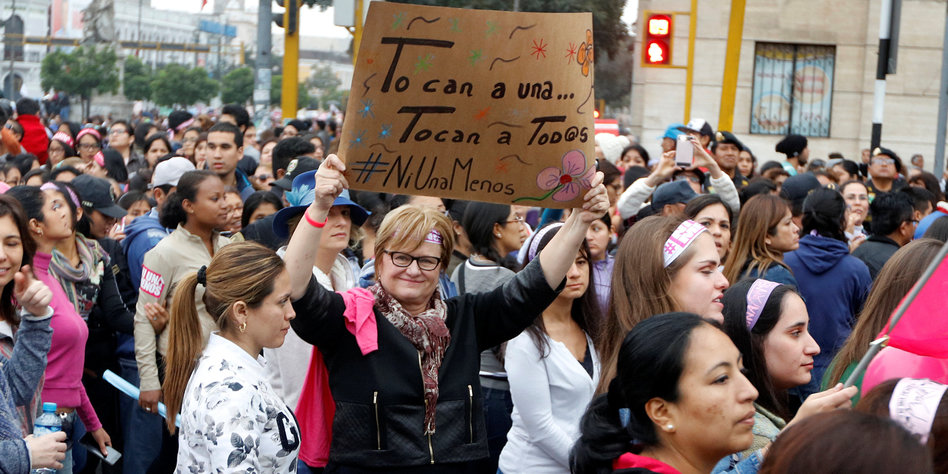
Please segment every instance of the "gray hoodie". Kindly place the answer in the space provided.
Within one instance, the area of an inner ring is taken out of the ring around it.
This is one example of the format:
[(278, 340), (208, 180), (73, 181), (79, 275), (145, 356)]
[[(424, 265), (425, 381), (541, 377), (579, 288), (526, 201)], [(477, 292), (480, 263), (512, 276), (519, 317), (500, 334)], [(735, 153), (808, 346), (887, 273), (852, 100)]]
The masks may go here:
[(53, 313), (51, 309), (39, 318), (21, 310), (21, 323), (16, 335), (16, 343), (10, 359), (0, 356), (0, 473), (29, 473), (31, 465), (30, 454), (21, 431), (19, 418), (15, 407), (29, 404), (46, 367), (47, 357), (51, 342), (52, 330), (49, 325)]

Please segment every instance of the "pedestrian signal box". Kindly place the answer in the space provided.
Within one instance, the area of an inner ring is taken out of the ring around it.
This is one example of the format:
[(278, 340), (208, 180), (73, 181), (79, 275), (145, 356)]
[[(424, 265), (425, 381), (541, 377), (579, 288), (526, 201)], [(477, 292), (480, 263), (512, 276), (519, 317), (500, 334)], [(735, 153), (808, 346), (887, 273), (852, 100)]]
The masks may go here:
[(644, 66), (671, 66), (673, 22), (672, 14), (668, 13), (651, 13), (647, 12), (646, 15), (644, 41), (642, 50)]

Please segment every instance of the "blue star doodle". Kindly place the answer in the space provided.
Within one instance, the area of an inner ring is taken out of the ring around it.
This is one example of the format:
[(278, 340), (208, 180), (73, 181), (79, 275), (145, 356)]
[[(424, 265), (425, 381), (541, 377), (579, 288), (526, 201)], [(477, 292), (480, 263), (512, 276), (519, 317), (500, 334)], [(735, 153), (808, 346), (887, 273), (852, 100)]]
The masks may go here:
[(359, 112), (363, 118), (370, 117), (375, 119), (373, 110), (372, 112), (373, 103), (372, 99), (365, 99), (361, 100), (362, 106)]
[(392, 124), (383, 124), (379, 133), (378, 138), (383, 140), (389, 138), (391, 135)]
[(359, 146), (364, 146), (364, 139), (367, 131), (362, 129), (354, 139), (350, 140), (350, 145), (354, 148), (361, 147)]

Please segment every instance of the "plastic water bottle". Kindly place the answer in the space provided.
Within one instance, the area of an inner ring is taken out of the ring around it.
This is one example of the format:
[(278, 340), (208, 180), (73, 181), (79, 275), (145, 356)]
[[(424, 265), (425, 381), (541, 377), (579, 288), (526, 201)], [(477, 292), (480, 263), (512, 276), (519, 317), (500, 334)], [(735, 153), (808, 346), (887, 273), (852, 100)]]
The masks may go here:
[[(43, 405), (43, 414), (35, 420), (34, 430), (33, 434), (37, 437), (56, 432), (61, 431), (62, 427), (62, 419), (56, 414), (57, 404), (50, 402), (45, 402)], [(56, 473), (56, 469), (44, 468), (30, 470), (31, 474), (49, 474)]]

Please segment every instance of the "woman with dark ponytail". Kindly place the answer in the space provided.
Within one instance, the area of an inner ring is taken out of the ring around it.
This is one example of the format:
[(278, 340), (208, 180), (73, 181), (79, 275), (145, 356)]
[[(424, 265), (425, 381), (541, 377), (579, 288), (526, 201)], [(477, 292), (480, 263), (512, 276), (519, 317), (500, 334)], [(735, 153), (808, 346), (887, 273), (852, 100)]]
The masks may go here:
[(570, 454), (573, 474), (711, 472), (717, 461), (728, 454), (746, 449), (753, 442), (754, 402), (758, 393), (743, 374), (740, 353), (727, 336), (713, 323), (694, 314), (677, 312), (658, 315), (637, 323), (625, 338), (618, 353), (616, 376), (610, 384), (608, 393), (598, 396), (589, 407), (581, 423), (582, 434)]
[(861, 260), (850, 255), (848, 241), (844, 231), (846, 224), (846, 202), (841, 194), (834, 189), (821, 188), (809, 193), (803, 205), (803, 229), (798, 250), (786, 254), (785, 261), (796, 277), (798, 292), (804, 300), (811, 319), (811, 333), (822, 351), (815, 357), (811, 382), (796, 389), (801, 400), (819, 391), (820, 383), (827, 368), (837, 352), (844, 345), (865, 302), (872, 282), (868, 268)]
[[(230, 243), (229, 239), (220, 235), (218, 231), (226, 223), (229, 209), (224, 199), (224, 185), (214, 172), (201, 170), (184, 173), (180, 179), (175, 191), (169, 195), (159, 213), (159, 220), (163, 227), (176, 229), (145, 254), (134, 324), (135, 352), (140, 374), (140, 394), (139, 404), (146, 412), (157, 416), (157, 405), (161, 398), (161, 390), (159, 357), (165, 357), (168, 349), (168, 332), (164, 330), (164, 311), (155, 311), (153, 303), (159, 308), (167, 308), (174, 289), (189, 274), (208, 264), (220, 248)], [(194, 300), (199, 316), (200, 337), (206, 342), (211, 331), (215, 329), (215, 320), (209, 315), (204, 302), (204, 292), (202, 287), (196, 291)], [(162, 449), (171, 454), (174, 438), (166, 438)], [(163, 456), (159, 456), (159, 461), (165, 461)]]

